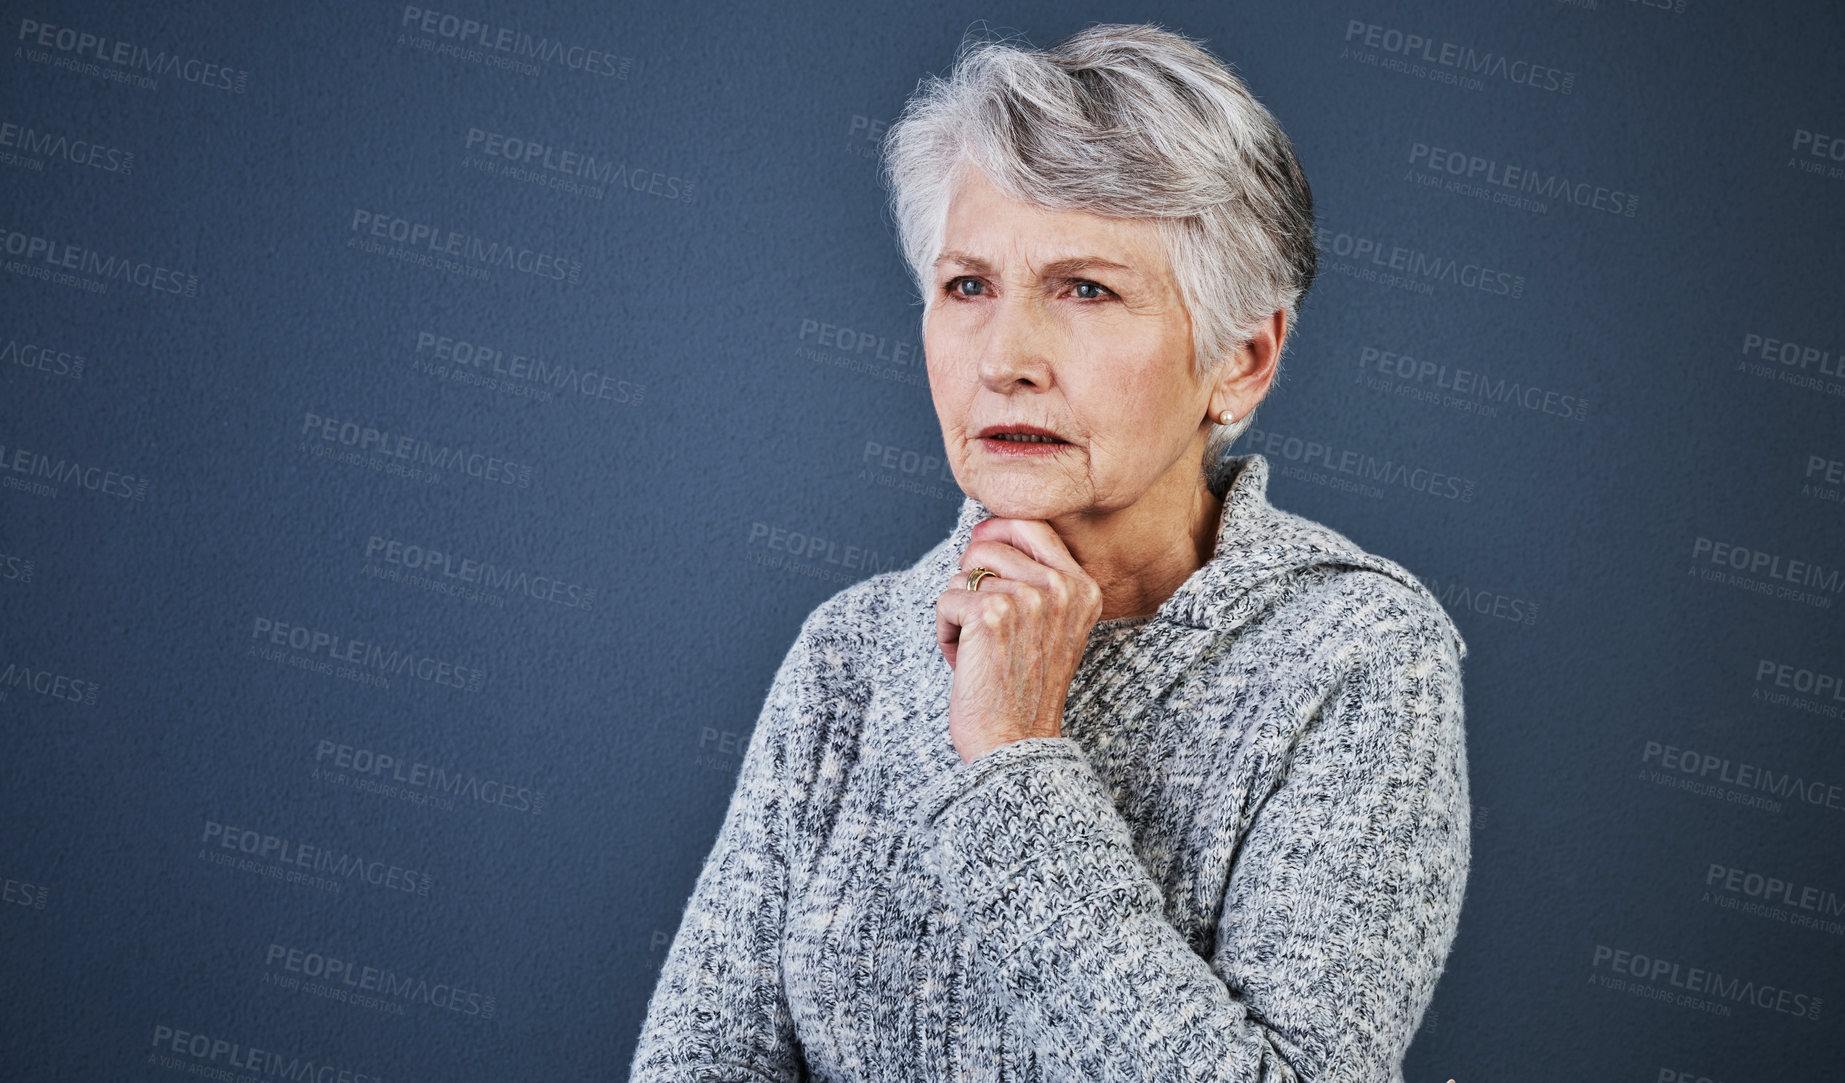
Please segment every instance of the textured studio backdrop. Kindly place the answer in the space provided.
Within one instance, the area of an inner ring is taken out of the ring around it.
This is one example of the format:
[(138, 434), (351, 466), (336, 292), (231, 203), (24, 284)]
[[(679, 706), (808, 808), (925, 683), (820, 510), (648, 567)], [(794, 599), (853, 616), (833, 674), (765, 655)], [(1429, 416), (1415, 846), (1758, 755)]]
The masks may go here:
[(278, 1078), (279, 1062), (392, 1081), (624, 1078), (645, 1005), (775, 668), (809, 610), (856, 579), (908, 564), (948, 532), (959, 504), (926, 388), (916, 307), (882, 202), (878, 140), (923, 73), (946, 70), (965, 31), (981, 22), (1045, 46), (1094, 21), (1155, 21), (1199, 39), (1234, 65), (1294, 139), (1317, 198), (1323, 265), (1276, 387), (1237, 450), (1270, 457), (1273, 499), (1416, 571), (1464, 632), (1476, 858), (1454, 954), (1407, 1064), (1411, 1080), (1686, 1083), (1835, 1078), (1845, 1055), (1845, 316), (1845, 13), (1836, 5), (1664, 0), (823, 5), (394, 4), (113, 4), (34, 0), (6, 6), (0, 100), (0, 1078), (21, 1079)]

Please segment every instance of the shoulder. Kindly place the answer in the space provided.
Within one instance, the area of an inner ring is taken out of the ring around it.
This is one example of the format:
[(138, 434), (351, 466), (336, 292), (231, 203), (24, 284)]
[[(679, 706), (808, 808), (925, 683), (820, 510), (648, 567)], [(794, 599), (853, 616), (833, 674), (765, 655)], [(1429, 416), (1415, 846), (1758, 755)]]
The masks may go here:
[(1421, 651), (1440, 651), (1452, 654), (1457, 663), (1467, 649), (1454, 620), (1430, 590), (1406, 571), (1395, 574), (1369, 567), (1346, 567), (1333, 570), (1322, 580), (1300, 594), (1294, 604), (1332, 622), (1337, 633), (1357, 644), (1385, 654), (1397, 653), (1408, 647)]
[(1318, 686), (1324, 691), (1312, 724), (1336, 742), (1370, 750), (1367, 762), (1442, 763), (1464, 773), (1464, 688), (1462, 666), (1465, 646), (1450, 616), (1428, 590), (1415, 582), (1369, 568), (1342, 569), (1299, 597), (1302, 613), (1293, 617), (1329, 628), (1322, 656), (1327, 661)]
[(1265, 683), (1295, 709), (1277, 716), (1280, 730), (1292, 733), (1296, 744), (1286, 757), (1292, 763), (1309, 744), (1319, 750), (1308, 754), (1364, 771), (1395, 772), (1401, 764), (1415, 763), (1428, 770), (1465, 773), (1464, 687), (1462, 662), (1466, 648), (1450, 616), (1431, 593), (1415, 581), (1371, 567), (1322, 568), (1264, 619), (1268, 634), (1260, 638)]
[(1426, 583), (1409, 568), (1395, 560), (1366, 549), (1333, 528), (1295, 514), (1276, 510), (1273, 515), (1310, 546), (1312, 557), (1303, 559), (1296, 570), (1302, 578), (1301, 588), (1283, 608), (1290, 619), (1305, 619), (1330, 634), (1376, 651), (1401, 653), (1405, 648), (1450, 653), (1456, 663), (1467, 654), (1467, 646), (1450, 614)]
[(1225, 620), (1214, 627), (1209, 650), (1217, 656), (1208, 681), (1228, 674), (1232, 687), (1251, 680), (1278, 690), (1291, 689), (1286, 698), (1316, 703), (1340, 687), (1392, 688), (1407, 696), (1430, 680), (1457, 695), (1467, 646), (1452, 618), (1433, 593), (1403, 566), (1347, 543), (1316, 544), (1317, 555), (1251, 586), (1244, 599), (1224, 607)]
[[(920, 637), (934, 644), (934, 608), (937, 597), (955, 568), (957, 545), (953, 534), (937, 542), (910, 565), (876, 574), (849, 585), (820, 603), (802, 623), (801, 638), (805, 641), (859, 649), (874, 648), (893, 651)], [(964, 511), (959, 531), (965, 532), (968, 514)]]
[(1168, 606), (1178, 622), (1215, 631), (1221, 639), (1235, 641), (1257, 625), (1271, 637), (1317, 654), (1320, 644), (1348, 653), (1399, 634), (1447, 646), (1458, 658), (1466, 654), (1466, 645), (1438, 599), (1414, 572), (1391, 558), (1370, 551), (1333, 527), (1274, 505), (1267, 496), (1268, 464), (1261, 454), (1223, 459), (1219, 467), (1220, 483), (1226, 485), (1224, 518), (1213, 558)]
[(876, 574), (843, 588), (820, 603), (804, 618), (789, 654), (802, 667), (815, 691), (830, 698), (863, 698), (848, 689), (874, 681), (891, 680), (890, 664), (903, 653), (904, 642), (915, 635), (908, 627), (917, 622), (904, 619), (906, 586), (902, 570)]
[(901, 572), (893, 571), (872, 576), (841, 589), (815, 607), (803, 621), (799, 637), (807, 643), (860, 640), (874, 636), (887, 625), (888, 616), (901, 592)]

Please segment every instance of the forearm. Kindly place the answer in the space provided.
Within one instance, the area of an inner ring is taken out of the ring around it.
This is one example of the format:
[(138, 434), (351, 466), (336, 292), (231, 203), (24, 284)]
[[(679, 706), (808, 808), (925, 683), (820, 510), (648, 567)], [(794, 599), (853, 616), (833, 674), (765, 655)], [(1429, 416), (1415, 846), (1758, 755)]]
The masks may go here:
[(780, 945), (760, 942), (772, 935), (764, 925), (746, 926), (737, 915), (779, 913), (779, 906), (748, 885), (735, 884), (710, 868), (701, 878), (661, 972), (633, 1060), (631, 1079), (651, 1083), (786, 1083), (801, 1078), (792, 1025), (780, 993), (778, 969), (760, 960), (773, 960)]
[[(1414, 1031), (1416, 992), (1432, 986), (1434, 975), (1408, 973), (1430, 964), (1417, 933), (1392, 913), (1353, 900), (1380, 894), (1357, 882), (1379, 873), (1376, 861), (1362, 862), (1352, 838), (1329, 833), (1314, 841), (1350, 869), (1351, 885), (1320, 878), (1310, 897), (1280, 902), (1219, 967), (1204, 959), (1166, 919), (1163, 897), (1135, 855), (1133, 837), (1102, 784), (1073, 745), (1061, 740), (1010, 745), (971, 766), (953, 790), (934, 795), (927, 822), (936, 844), (930, 854), (987, 962), (1020, 1010), (1039, 1025), (1045, 1055), (1088, 1078), (1237, 1083), (1388, 1079)], [(1280, 882), (1282, 870), (1253, 867), (1244, 876)], [(1295, 905), (1312, 920), (1283, 917)], [(1234, 995), (1224, 973), (1241, 975)], [(1439, 926), (1446, 915), (1419, 915)]]
[(1247, 1013), (1209, 966), (1164, 919), (1161, 896), (1133, 852), (1132, 839), (1104, 789), (1072, 744), (1062, 739), (1009, 744), (972, 765), (954, 793), (936, 794), (927, 821), (937, 843), (931, 856), (982, 953), (1012, 1000), (1048, 1037), (1043, 1051), (1088, 1078), (1291, 1083), (1298, 1079), (1280, 1040)]

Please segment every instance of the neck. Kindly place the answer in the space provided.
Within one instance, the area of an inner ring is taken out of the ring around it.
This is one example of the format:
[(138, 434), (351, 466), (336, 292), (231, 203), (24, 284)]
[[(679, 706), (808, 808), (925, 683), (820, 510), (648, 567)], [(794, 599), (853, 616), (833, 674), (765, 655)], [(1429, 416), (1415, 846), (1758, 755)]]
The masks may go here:
[(1106, 511), (1093, 509), (1047, 520), (1076, 560), (1101, 588), (1104, 601), (1100, 620), (1151, 615), (1198, 569), (1212, 558), (1223, 511), (1223, 499), (1210, 491), (1199, 469), (1171, 471), (1129, 507)]

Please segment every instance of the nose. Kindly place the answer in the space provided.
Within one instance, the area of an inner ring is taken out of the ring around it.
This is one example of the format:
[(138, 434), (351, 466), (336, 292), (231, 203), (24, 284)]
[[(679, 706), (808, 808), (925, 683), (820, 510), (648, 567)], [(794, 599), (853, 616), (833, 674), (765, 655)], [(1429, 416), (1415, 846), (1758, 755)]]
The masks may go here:
[(1001, 393), (1010, 393), (1016, 390), (1045, 390), (1051, 386), (1050, 337), (1039, 307), (1028, 300), (1009, 298), (997, 304), (987, 323), (987, 332), (979, 364), (979, 376), (983, 387)]

